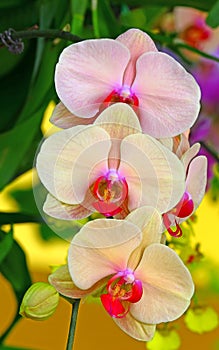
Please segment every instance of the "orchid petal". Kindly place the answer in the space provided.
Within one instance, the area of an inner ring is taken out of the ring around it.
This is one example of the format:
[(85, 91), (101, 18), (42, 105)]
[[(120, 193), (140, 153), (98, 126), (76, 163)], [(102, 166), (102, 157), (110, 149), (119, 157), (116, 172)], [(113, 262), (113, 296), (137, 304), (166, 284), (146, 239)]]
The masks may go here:
[(95, 118), (81, 118), (77, 117), (70, 112), (64, 105), (61, 101), (60, 103), (57, 104), (54, 110), (50, 119), (50, 122), (57, 126), (58, 127), (66, 129), (77, 125), (83, 125), (92, 124)]
[(131, 55), (131, 57), (128, 65), (126, 69), (123, 83), (129, 85), (129, 87), (132, 83), (136, 74), (136, 62), (137, 60), (143, 53), (151, 51), (157, 51), (157, 49), (153, 41), (147, 34), (142, 31), (138, 29), (130, 29), (116, 38), (116, 41), (118, 41), (123, 44), (128, 48)]
[(41, 181), (48, 191), (55, 197), (62, 202), (69, 204), (77, 204), (82, 202), (89, 187), (97, 177), (97, 174), (101, 175), (107, 171), (107, 157), (111, 146), (111, 142), (108, 135), (105, 130), (97, 126), (77, 126), (72, 128), (64, 130), (52, 135), (47, 139), (43, 143), (37, 158), (36, 168)]
[(133, 252), (129, 259), (128, 267), (134, 270), (140, 261), (145, 248), (151, 244), (156, 243), (160, 243), (161, 239), (162, 227), (162, 218), (160, 214), (157, 210), (152, 207), (146, 206), (137, 209), (133, 211), (126, 217), (126, 221), (128, 221), (139, 227), (143, 235), (141, 243)]
[(87, 290), (82, 290), (77, 287), (73, 282), (69, 273), (68, 266), (66, 265), (62, 265), (64, 266), (59, 267), (56, 271), (49, 275), (48, 279), (50, 284), (54, 286), (57, 291), (62, 295), (66, 297), (74, 299), (81, 298), (85, 297), (92, 294), (93, 293), (106, 283), (104, 280), (100, 281)]
[(136, 134), (134, 133), (142, 132), (140, 124), (138, 119), (135, 113), (131, 107), (126, 104), (122, 103), (116, 103), (103, 111), (96, 120), (94, 124), (100, 126), (107, 131), (111, 138), (112, 144), (109, 156), (108, 164), (110, 168), (118, 169), (120, 157), (120, 143), (122, 139), (131, 134)]
[(151, 325), (140, 322), (133, 317), (129, 312), (125, 317), (121, 318), (115, 318), (113, 319), (118, 326), (126, 333), (130, 336), (138, 340), (143, 341), (148, 341), (152, 339), (153, 338), (156, 327), (155, 325)]
[(86, 208), (85, 206), (81, 204), (75, 205), (70, 205), (63, 203), (59, 201), (54, 197), (49, 194), (48, 194), (43, 206), (43, 210), (46, 214), (55, 218), (56, 218), (64, 220), (76, 220), (84, 218), (90, 216), (94, 210), (92, 211), (88, 209), (87, 208), (88, 204), (86, 202)]
[(140, 279), (143, 285), (143, 295), (140, 301), (130, 306), (130, 311), (133, 316), (140, 321), (151, 324), (157, 324), (163, 322), (173, 321), (182, 315), (188, 307), (194, 291), (194, 286), (190, 273), (176, 253), (168, 247), (160, 244), (153, 244), (146, 248), (141, 261), (135, 272), (135, 278)]
[(117, 87), (122, 85), (124, 71), (128, 63), (130, 56), (128, 49), (117, 41), (110, 39), (99, 39), (95, 40), (86, 40), (82, 42), (71, 45), (64, 49), (59, 59), (59, 62), (56, 67), (55, 80), (56, 90), (60, 99), (71, 113), (84, 118), (90, 118), (96, 115), (99, 110), (100, 105), (109, 94)]
[(194, 24), (198, 18), (206, 17), (206, 15), (202, 12), (196, 9), (190, 7), (186, 7), (176, 6), (173, 11), (175, 19), (175, 24), (176, 30), (177, 32), (181, 32), (185, 30), (187, 28), (193, 25), (195, 25)]
[(185, 133), (182, 133), (182, 134), (173, 138), (173, 152), (179, 157), (177, 158), (181, 158), (184, 153), (190, 148), (190, 145), (188, 140), (188, 136), (185, 135)]
[(197, 208), (201, 202), (204, 196), (207, 182), (207, 158), (204, 156), (198, 156), (192, 160), (189, 166), (188, 173), (186, 181), (186, 187), (191, 196), (195, 206), (195, 210)]
[(183, 155), (181, 159), (182, 163), (183, 162), (185, 170), (187, 170), (189, 165), (189, 164), (194, 157), (196, 156), (200, 149), (200, 144), (198, 143), (196, 143), (190, 147)]
[(89, 222), (83, 227), (78, 234), (74, 236), (69, 249), (68, 259), (69, 271), (74, 282), (80, 289), (87, 289), (103, 278), (119, 271), (122, 271), (126, 269), (128, 260), (131, 253), (140, 243), (142, 235), (138, 227), (124, 220), (115, 220), (99, 219)]
[(138, 134), (128, 136), (121, 142), (121, 160), (119, 170), (122, 176), (124, 176), (127, 182), (129, 190), (129, 210), (131, 211), (141, 206), (148, 205), (158, 209), (161, 213), (166, 212), (177, 204), (184, 192), (185, 188), (185, 173), (182, 164), (178, 158), (158, 141), (147, 135)]
[(167, 54), (158, 52), (150, 52), (142, 55), (137, 61), (136, 66), (137, 73), (132, 88), (139, 100), (139, 116), (141, 125), (144, 132), (158, 138), (174, 136), (181, 133), (193, 125), (198, 115), (200, 107), (199, 101), (200, 99), (200, 90), (192, 75), (188, 73), (179, 63)]
[(173, 149), (173, 139), (171, 138), (160, 138), (159, 140), (163, 146), (167, 147), (171, 152)]

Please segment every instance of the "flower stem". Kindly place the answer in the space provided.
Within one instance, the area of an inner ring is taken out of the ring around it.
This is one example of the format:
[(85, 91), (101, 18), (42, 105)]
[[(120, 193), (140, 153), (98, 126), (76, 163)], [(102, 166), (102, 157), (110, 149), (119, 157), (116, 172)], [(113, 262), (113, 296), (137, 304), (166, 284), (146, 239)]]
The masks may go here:
[(72, 312), (70, 325), (69, 329), (68, 340), (66, 350), (72, 350), (74, 342), (74, 338), (75, 334), (76, 324), (78, 312), (80, 301), (80, 299), (77, 299), (72, 305)]
[(203, 148), (205, 148), (206, 151), (211, 154), (211, 155), (215, 160), (215, 161), (219, 163), (219, 156), (217, 152), (211, 147), (204, 142), (203, 141), (199, 141), (199, 142)]

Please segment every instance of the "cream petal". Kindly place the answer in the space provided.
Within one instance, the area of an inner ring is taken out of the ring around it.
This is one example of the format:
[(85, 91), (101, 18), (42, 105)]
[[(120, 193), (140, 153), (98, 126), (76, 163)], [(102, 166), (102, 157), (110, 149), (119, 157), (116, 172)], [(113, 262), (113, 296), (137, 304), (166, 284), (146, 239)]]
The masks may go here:
[(177, 158), (181, 158), (184, 153), (190, 148), (190, 145), (188, 140), (188, 136), (184, 133), (182, 133), (182, 134), (173, 138), (173, 152), (179, 157)]
[(64, 130), (52, 135), (42, 143), (40, 152), (37, 157), (36, 167), (40, 180), (49, 192), (60, 201), (69, 204), (78, 204), (82, 202), (88, 189), (98, 175), (100, 176), (108, 170), (108, 154), (111, 147), (111, 142), (108, 135), (105, 130), (97, 126), (78, 126)]
[(56, 91), (60, 99), (69, 110), (78, 117), (89, 118), (94, 117), (99, 110), (100, 105), (105, 99), (114, 89), (122, 86), (124, 71), (128, 63), (130, 56), (128, 49), (117, 41), (110, 39), (95, 39), (93, 40), (87, 40), (71, 45), (64, 49), (60, 56), (59, 61), (56, 67), (55, 78)]
[(158, 141), (147, 135), (138, 134), (128, 136), (121, 142), (121, 160), (119, 170), (122, 176), (124, 176), (128, 184), (129, 192), (128, 191), (129, 199), (129, 210), (131, 211), (141, 206), (148, 205), (158, 209), (161, 213), (166, 212), (179, 202), (185, 190), (185, 172), (182, 164), (178, 158)]
[(203, 198), (205, 193), (207, 181), (207, 158), (204, 156), (198, 156), (192, 160), (189, 166), (188, 173), (186, 181), (186, 185), (187, 191), (191, 194), (195, 207), (196, 210)]
[(198, 85), (192, 76), (175, 60), (167, 54), (159, 52), (151, 52), (143, 54), (137, 61), (136, 66), (137, 71), (135, 80), (132, 86), (133, 91), (139, 99), (138, 113), (143, 131), (157, 138), (175, 136), (183, 132), (194, 124), (199, 112), (200, 106), (199, 102), (200, 98), (200, 90)]
[(196, 143), (188, 149), (183, 155), (181, 158), (182, 163), (183, 162), (185, 170), (187, 170), (188, 166), (192, 159), (196, 156), (200, 149), (200, 144), (198, 143)]
[(157, 51), (157, 49), (153, 41), (147, 34), (142, 31), (138, 29), (130, 29), (118, 37), (117, 36), (116, 40), (123, 44), (128, 48), (131, 55), (131, 57), (128, 65), (125, 72), (124, 79), (124, 84), (131, 85), (133, 81), (136, 74), (136, 62), (137, 60), (143, 53), (151, 51)]
[(100, 281), (87, 290), (82, 290), (77, 287), (73, 282), (69, 273), (68, 266), (66, 265), (62, 265), (64, 266), (59, 267), (56, 271), (49, 275), (48, 279), (50, 284), (54, 286), (55, 289), (62, 295), (69, 298), (74, 299), (82, 298), (92, 294), (93, 293), (106, 283), (106, 281)]
[(159, 140), (163, 146), (164, 145), (166, 147), (171, 151), (173, 150), (173, 139), (171, 138), (160, 138)]
[(132, 316), (130, 312), (124, 317), (122, 318), (115, 318), (113, 319), (118, 326), (126, 333), (130, 336), (138, 340), (143, 341), (148, 341), (152, 339), (154, 335), (156, 329), (156, 325), (149, 325), (138, 321)]
[(96, 118), (81, 118), (77, 117), (70, 112), (64, 105), (61, 101), (60, 103), (57, 104), (54, 110), (50, 119), (50, 122), (58, 127), (66, 129), (77, 125), (83, 125), (92, 124), (95, 119)]
[(157, 323), (172, 321), (178, 318), (183, 314), (190, 304), (190, 300), (194, 292), (194, 285), (189, 271), (185, 266), (177, 254), (170, 248), (161, 244), (151, 244), (145, 251), (141, 261), (135, 272), (136, 279), (140, 279), (143, 284), (143, 295), (140, 301), (130, 306), (130, 311), (135, 318), (141, 322), (152, 324), (159, 324)]
[(116, 103), (103, 111), (96, 120), (94, 124), (100, 126), (107, 131), (111, 138), (112, 144), (109, 156), (109, 168), (113, 168), (117, 169), (119, 165), (120, 159), (120, 143), (122, 139), (131, 134), (142, 132), (140, 124), (138, 119), (135, 113), (131, 107), (124, 103)]
[(110, 275), (126, 269), (128, 260), (131, 253), (140, 243), (142, 235), (138, 227), (129, 222), (114, 219), (110, 220), (104, 219), (97, 219), (97, 220), (89, 222), (84, 226), (78, 234), (74, 236), (69, 249), (68, 260), (69, 271), (74, 282), (80, 289), (87, 289), (103, 278)]
[[(45, 202), (43, 206), (43, 210), (46, 214), (55, 218), (61, 219), (64, 220), (76, 220), (81, 219), (87, 217), (92, 214), (94, 210), (92, 211), (88, 209), (84, 205), (80, 204), (76, 205), (70, 205), (63, 203), (59, 201), (54, 197), (49, 194), (48, 194)], [(86, 206), (86, 202), (85, 200), (85, 204)]]
[(140, 228), (143, 235), (141, 243), (133, 252), (129, 259), (128, 267), (134, 270), (140, 261), (145, 248), (151, 244), (156, 243), (160, 243), (161, 239), (162, 229), (162, 219), (161, 215), (157, 210), (152, 207), (146, 206), (137, 209), (131, 212), (126, 218), (127, 221), (131, 222)]

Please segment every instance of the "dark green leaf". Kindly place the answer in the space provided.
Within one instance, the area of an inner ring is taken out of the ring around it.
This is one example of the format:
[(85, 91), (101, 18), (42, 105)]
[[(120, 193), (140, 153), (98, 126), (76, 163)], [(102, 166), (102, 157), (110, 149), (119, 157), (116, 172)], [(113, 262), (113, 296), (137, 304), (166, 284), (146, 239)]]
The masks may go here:
[[(0, 231), (0, 266), (1, 264), (1, 263), (7, 255), (12, 247), (13, 243), (13, 231), (11, 230), (7, 233), (1, 230)], [(1, 226), (1, 222), (0, 224)]]
[(35, 134), (39, 127), (42, 117), (39, 113), (37, 113), (24, 122), (16, 126), (16, 127), (9, 131), (0, 135), (0, 169), (1, 173), (0, 184), (0, 190), (3, 189), (6, 184), (12, 180), (15, 175), (18, 168), (26, 152), (30, 147)]
[(121, 34), (121, 29), (119, 24), (118, 23), (110, 5), (108, 0), (102, 0), (98, 1), (98, 20), (100, 35), (102, 37), (115, 37)]
[(16, 241), (13, 241), (13, 245), (9, 252), (5, 258), (2, 262), (0, 267), (0, 271), (6, 279), (10, 282), (13, 289), (17, 299), (19, 305), (24, 294), (31, 284), (31, 280), (27, 266), (26, 261), (25, 255), (22, 249)]
[[(40, 216), (34, 216), (22, 213), (16, 213), (18, 212), (12, 213), (8, 213), (0, 212), (0, 225), (20, 223), (35, 222), (41, 222)], [(6, 241), (6, 237), (10, 235), (9, 234), (5, 234), (5, 238), (1, 243), (1, 238), (0, 241), (0, 247), (2, 247), (2, 243), (5, 241)], [(0, 253), (0, 262), (1, 260), (1, 251)], [(7, 244), (6, 242), (4, 243)], [(0, 232), (1, 234), (1, 230)], [(9, 237), (8, 238), (9, 240)]]
[(206, 23), (213, 28), (215, 28), (219, 26), (219, 0), (217, 0), (217, 1), (211, 9), (206, 19)]
[[(161, 0), (153, 0), (153, 5), (154, 7), (155, 5), (171, 7), (176, 6), (182, 6), (193, 7), (201, 10), (206, 11), (210, 10), (213, 5), (215, 4), (216, 0), (207, 0), (209, 1), (203, 0), (165, 0), (167, 1)], [(145, 1), (139, 0), (127, 0), (125, 1), (126, 5), (136, 7), (134, 6), (150, 5), (152, 4), (152, 0), (143, 0)], [(117, 4), (124, 4), (124, 0), (111, 0), (112, 3)]]

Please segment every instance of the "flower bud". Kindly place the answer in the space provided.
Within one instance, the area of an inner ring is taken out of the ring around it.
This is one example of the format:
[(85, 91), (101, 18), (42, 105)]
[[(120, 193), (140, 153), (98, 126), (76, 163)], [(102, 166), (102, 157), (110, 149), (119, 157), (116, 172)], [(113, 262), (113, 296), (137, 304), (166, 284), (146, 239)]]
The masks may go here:
[(41, 282), (37, 282), (30, 287), (26, 292), (23, 298), (20, 308), (20, 314), (24, 317), (30, 318), (34, 320), (44, 320), (50, 317), (55, 311), (59, 301), (59, 295), (54, 287), (47, 283)]

